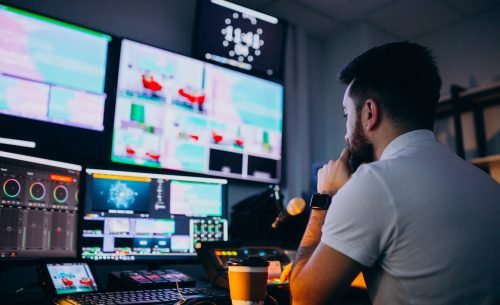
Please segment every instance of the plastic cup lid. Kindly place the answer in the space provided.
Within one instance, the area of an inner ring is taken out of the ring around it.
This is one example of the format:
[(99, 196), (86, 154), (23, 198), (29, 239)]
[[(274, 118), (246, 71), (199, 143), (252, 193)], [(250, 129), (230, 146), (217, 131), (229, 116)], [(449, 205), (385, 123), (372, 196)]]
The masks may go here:
[(270, 262), (268, 262), (262, 258), (258, 257), (248, 257), (250, 258), (242, 259), (232, 259), (228, 261), (228, 266), (238, 266), (257, 267), (268, 267), (269, 263)]

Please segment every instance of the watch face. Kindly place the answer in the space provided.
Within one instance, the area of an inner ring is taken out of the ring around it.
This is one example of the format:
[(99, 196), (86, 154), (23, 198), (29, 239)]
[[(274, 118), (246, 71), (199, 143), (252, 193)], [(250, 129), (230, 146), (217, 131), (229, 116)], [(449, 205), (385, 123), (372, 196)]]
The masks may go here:
[(325, 210), (329, 207), (331, 202), (332, 196), (325, 194), (314, 194), (312, 197), (310, 205), (311, 210), (312, 209), (318, 209)]

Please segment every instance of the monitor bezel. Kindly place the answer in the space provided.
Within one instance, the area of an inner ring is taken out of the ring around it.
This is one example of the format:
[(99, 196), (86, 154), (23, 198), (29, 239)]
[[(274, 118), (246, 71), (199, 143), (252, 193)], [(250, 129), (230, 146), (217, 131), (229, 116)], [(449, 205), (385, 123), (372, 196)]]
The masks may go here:
[[(91, 259), (85, 259), (82, 257), (83, 233), (83, 227), (85, 212), (87, 189), (87, 181), (91, 172), (101, 172), (113, 174), (125, 174), (136, 175), (144, 177), (162, 178), (167, 177), (170, 179), (189, 180), (193, 181), (218, 182), (222, 185), (222, 215), (219, 217), (227, 220), (229, 226), (228, 191), (229, 179), (219, 178), (210, 178), (195, 176), (190, 176), (163, 174), (154, 172), (106, 169), (100, 168), (90, 168), (86, 167), (81, 173), (81, 181), (84, 191), (80, 193), (82, 201), (82, 207), (78, 212), (80, 213), (78, 221), (77, 256), (77, 260), (83, 262), (88, 262), (89, 264), (104, 265), (114, 264), (121, 265), (139, 265), (154, 266), (151, 268), (156, 268), (160, 265), (181, 263), (198, 261), (197, 252), (186, 254), (181, 253), (163, 256), (140, 257), (133, 260), (124, 260), (102, 259), (95, 260)], [(230, 240), (230, 233), (228, 227), (228, 240)]]
[[(197, 0), (196, 4), (195, 19), (192, 40), (191, 57), (218, 66), (260, 78), (283, 84), (285, 79), (285, 67), (286, 47), (288, 39), (288, 30), (289, 26), (288, 22), (280, 18), (263, 13), (240, 4), (232, 3), (236, 5), (277, 19), (283, 30), (281, 42), (279, 61), (280, 61), (279, 70), (275, 74), (270, 76), (265, 73), (252, 70), (244, 70), (228, 64), (224, 64), (214, 61), (207, 61), (200, 53), (201, 44), (198, 39), (202, 31), (200, 19), (202, 12), (202, 2), (211, 1), (209, 0)], [(217, 4), (209, 4), (213, 6)]]
[[(111, 140), (113, 126), (109, 124), (113, 118), (112, 107), (115, 92), (117, 64), (116, 55), (119, 51), (119, 37), (103, 30), (49, 14), (34, 10), (28, 7), (17, 4), (13, 4), (6, 1), (0, 5), (32, 14), (86, 30), (109, 37), (107, 48), (103, 94), (106, 96), (104, 103), (103, 114), (103, 129), (99, 130), (53, 122), (0, 113), (0, 118), (9, 128), (4, 131), (0, 132), (0, 137), (34, 142), (36, 147), (27, 147), (13, 146), (6, 144), (0, 144), (0, 150), (8, 150), (19, 154), (36, 155), (45, 158), (84, 164), (89, 159), (97, 165), (109, 163), (107, 156), (110, 152), (108, 144)], [(84, 144), (73, 146), (61, 151), (54, 149), (60, 143), (60, 139), (72, 139), (77, 138)], [(67, 25), (59, 25), (65, 27)]]
[(53, 167), (64, 170), (72, 170), (78, 172), (78, 180), (79, 200), (78, 209), (75, 214), (76, 214), (75, 246), (75, 254), (70, 256), (49, 256), (43, 257), (39, 256), (27, 257), (5, 258), (0, 259), (0, 265), (9, 265), (16, 266), (21, 264), (24, 265), (38, 265), (46, 263), (55, 263), (59, 262), (68, 263), (75, 262), (78, 256), (79, 234), (80, 218), (80, 214), (82, 210), (82, 204), (81, 197), (82, 193), (81, 189), (83, 174), (83, 168), (81, 165), (43, 158), (37, 157), (0, 150), (0, 158), (4, 158), (12, 160), (40, 165), (42, 166)]
[[(286, 88), (283, 80), (270, 79), (255, 75), (245, 73), (238, 69), (234, 69), (203, 60), (161, 47), (157, 45), (126, 37), (119, 38), (119, 46), (117, 52), (115, 68), (115, 79), (113, 96), (114, 100), (111, 110), (112, 114), (111, 126), (109, 129), (110, 138), (107, 154), (110, 165), (117, 168), (134, 171), (147, 170), (151, 172), (167, 172), (173, 175), (190, 175), (206, 177), (215, 177), (228, 180), (249, 183), (254, 183), (258, 185), (280, 184), (283, 183), (284, 175), (283, 171), (284, 167), (285, 149), (286, 101)], [(114, 125), (116, 117), (117, 94), (123, 41), (128, 41), (171, 53), (177, 56), (181, 56), (193, 60), (200, 62), (207, 65), (212, 65), (218, 68), (226, 69), (233, 72), (239, 73), (262, 80), (277, 84), (282, 87), (282, 96), (281, 100), (282, 104), (281, 148), (281, 152), (276, 169), (277, 178), (265, 180), (250, 176), (244, 177), (238, 174), (226, 175), (222, 173), (210, 172), (200, 172), (160, 167), (159, 168), (146, 166), (144, 165), (113, 161), (114, 129)]]

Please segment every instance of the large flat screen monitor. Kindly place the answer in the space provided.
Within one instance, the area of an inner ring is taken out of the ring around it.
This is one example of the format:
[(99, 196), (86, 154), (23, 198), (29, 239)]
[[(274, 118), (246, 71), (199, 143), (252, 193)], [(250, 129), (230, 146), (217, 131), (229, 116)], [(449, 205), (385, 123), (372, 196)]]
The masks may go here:
[(280, 80), (283, 74), (283, 59), (286, 28), (284, 23), (276, 18), (224, 0), (199, 0), (194, 39), (193, 44), (193, 53), (195, 57), (222, 65), (230, 66), (249, 73)]
[(106, 95), (104, 91), (108, 45), (112, 37), (91, 30), (0, 4), (0, 114), (8, 115), (100, 131), (104, 130), (104, 112)]
[(34, 260), (42, 258), (76, 258), (77, 252), (77, 229), (78, 195), (81, 166), (0, 151), (0, 261), (25, 260)]
[(81, 248), (82, 259), (93, 260), (106, 260), (121, 261), (163, 259), (195, 256), (194, 244), (199, 241), (224, 241), (228, 239), (226, 191), (227, 180), (221, 179), (189, 177), (92, 169), (86, 169), (86, 188)]
[(281, 84), (217, 66), (129, 40), (123, 40), (120, 61), (112, 147), (112, 161), (116, 162), (250, 180), (274, 183), (280, 182), (282, 149), (283, 101), (283, 88)]

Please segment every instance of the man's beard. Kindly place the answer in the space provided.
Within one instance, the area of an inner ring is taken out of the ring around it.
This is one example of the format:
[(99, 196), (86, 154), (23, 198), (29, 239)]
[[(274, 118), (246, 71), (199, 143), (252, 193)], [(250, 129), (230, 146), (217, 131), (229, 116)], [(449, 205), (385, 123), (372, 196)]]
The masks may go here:
[(361, 118), (358, 116), (353, 135), (349, 144), (349, 149), (351, 154), (349, 162), (353, 173), (362, 163), (369, 163), (374, 161), (374, 153), (373, 144), (369, 143), (366, 137), (361, 124)]

